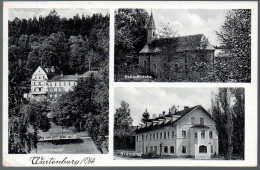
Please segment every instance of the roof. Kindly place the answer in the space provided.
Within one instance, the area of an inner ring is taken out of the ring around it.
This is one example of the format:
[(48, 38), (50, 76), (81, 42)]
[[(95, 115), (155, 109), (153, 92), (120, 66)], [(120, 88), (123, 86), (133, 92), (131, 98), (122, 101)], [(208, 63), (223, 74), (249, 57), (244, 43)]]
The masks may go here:
[(96, 76), (100, 76), (99, 75), (98, 71), (88, 71), (83, 74), (79, 76), (84, 78), (85, 77), (90, 77), (92, 73), (96, 78)]
[(211, 45), (203, 34), (198, 34), (194, 35), (182, 36), (170, 38), (159, 38), (155, 39), (150, 43), (152, 44), (146, 44), (142, 50), (138, 53), (154, 53), (159, 52), (163, 50), (162, 48), (166, 47), (174, 51), (175, 52), (183, 52), (187, 51), (204, 50), (215, 50), (215, 48)]
[(155, 29), (156, 28), (153, 16), (152, 12), (151, 10), (151, 14), (150, 19), (148, 23), (148, 26), (146, 27), (150, 28), (154, 28)]
[(211, 119), (213, 117), (200, 105), (196, 105), (198, 106), (191, 107), (177, 112), (173, 114), (167, 114), (163, 116), (161, 116), (151, 120), (152, 121), (158, 121), (156, 120), (162, 119), (166, 117), (169, 117), (173, 115), (181, 116), (176, 119), (177, 120), (172, 121), (164, 122), (160, 124), (152, 125), (150, 125), (146, 127), (138, 129), (135, 130), (136, 133), (138, 133), (154, 130), (159, 129), (159, 128), (171, 125), (175, 125), (176, 124), (184, 117), (193, 111), (194, 109), (201, 108), (208, 114)]
[(56, 75), (49, 80), (50, 81), (69, 81), (67, 80), (73, 81), (77, 81), (78, 80), (78, 76), (76, 75), (66, 75), (62, 76), (60, 75)]

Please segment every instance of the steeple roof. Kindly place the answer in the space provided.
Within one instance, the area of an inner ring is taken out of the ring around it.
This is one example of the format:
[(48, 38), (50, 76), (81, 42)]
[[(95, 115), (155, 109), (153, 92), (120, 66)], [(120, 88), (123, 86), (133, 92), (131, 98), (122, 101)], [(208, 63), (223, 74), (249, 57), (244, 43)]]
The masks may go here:
[(156, 29), (155, 23), (154, 20), (152, 10), (151, 12), (150, 19), (148, 24), (148, 28), (152, 28)]

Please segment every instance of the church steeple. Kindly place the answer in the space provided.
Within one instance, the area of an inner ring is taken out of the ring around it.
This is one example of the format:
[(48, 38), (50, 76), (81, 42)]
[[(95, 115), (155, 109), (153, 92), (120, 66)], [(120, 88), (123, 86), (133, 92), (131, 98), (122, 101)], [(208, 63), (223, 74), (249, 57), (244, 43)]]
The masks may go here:
[(147, 38), (147, 43), (150, 44), (155, 37), (156, 32), (156, 28), (153, 16), (152, 10), (151, 9), (151, 13), (148, 25), (147, 26), (147, 33), (148, 31)]

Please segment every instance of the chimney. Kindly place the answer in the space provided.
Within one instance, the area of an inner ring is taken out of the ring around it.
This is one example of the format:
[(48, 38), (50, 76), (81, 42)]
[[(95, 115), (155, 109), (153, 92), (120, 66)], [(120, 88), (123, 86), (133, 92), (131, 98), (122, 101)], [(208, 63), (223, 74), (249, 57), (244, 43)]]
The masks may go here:
[(164, 112), (163, 110), (162, 115), (165, 116), (165, 111)]
[(184, 106), (184, 110), (189, 108), (189, 106)]

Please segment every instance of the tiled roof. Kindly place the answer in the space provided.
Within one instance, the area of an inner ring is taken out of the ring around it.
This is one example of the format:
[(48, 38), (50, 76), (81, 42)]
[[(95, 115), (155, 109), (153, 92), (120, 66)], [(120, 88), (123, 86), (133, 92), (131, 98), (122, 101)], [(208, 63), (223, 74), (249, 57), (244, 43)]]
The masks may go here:
[[(194, 35), (182, 36), (170, 38), (162, 38), (154, 39), (151, 44), (148, 44), (144, 46), (144, 48), (138, 53), (154, 53), (162, 51), (164, 47), (169, 49), (175, 52), (179, 52), (192, 51), (204, 49), (205, 50), (215, 50), (215, 48), (208, 42), (203, 34), (198, 34)], [(202, 42), (203, 38), (207, 43), (203, 45)]]
[(173, 122), (171, 121), (165, 122), (167, 123), (163, 122), (163, 123), (150, 126), (142, 128), (139, 128), (134, 131), (137, 133), (139, 133), (153, 130), (158, 129), (165, 126), (174, 125), (185, 116), (190, 113), (196, 108), (201, 108), (211, 117), (210, 113), (209, 115), (208, 112), (200, 105), (198, 105), (196, 106), (182, 110), (177, 112), (173, 114), (167, 114), (163, 116), (161, 116), (151, 120), (149, 121), (152, 122), (154, 120), (158, 121), (160, 119), (164, 119), (166, 117), (171, 117), (169, 116), (174, 115), (181, 116), (179, 117), (175, 120)]
[(62, 75), (57, 75), (53, 77), (48, 81), (69, 81), (67, 80), (73, 81), (77, 81), (78, 80), (78, 76), (76, 75), (68, 75), (60, 76)]

